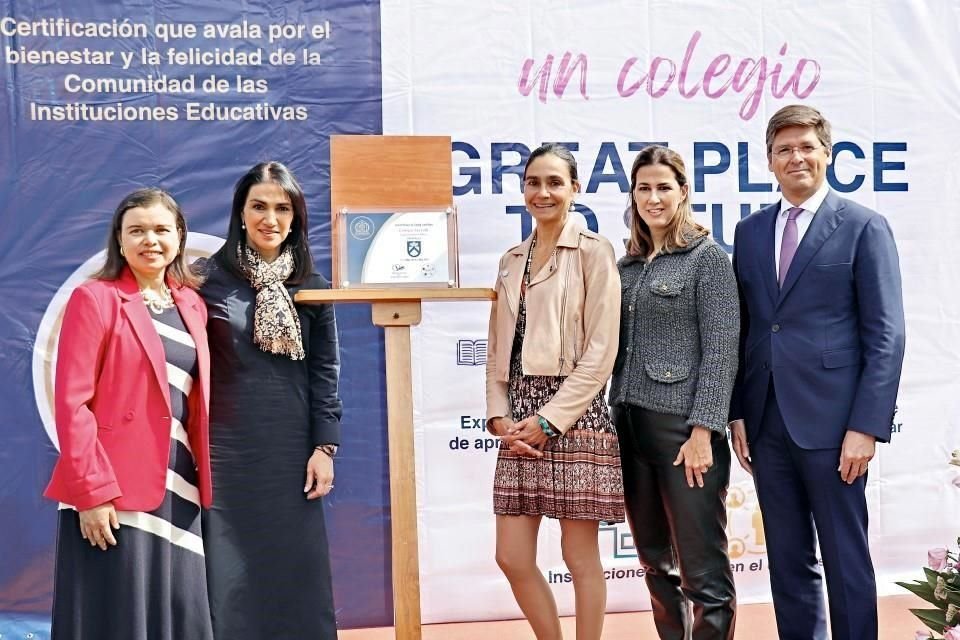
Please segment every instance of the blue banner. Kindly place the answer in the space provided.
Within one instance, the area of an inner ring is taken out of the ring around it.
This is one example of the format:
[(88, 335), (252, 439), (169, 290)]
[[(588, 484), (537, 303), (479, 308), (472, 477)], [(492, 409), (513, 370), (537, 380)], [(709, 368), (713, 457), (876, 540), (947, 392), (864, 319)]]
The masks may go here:
[[(51, 360), (65, 296), (98, 263), (113, 210), (123, 196), (138, 187), (157, 185), (171, 192), (184, 209), (191, 232), (188, 248), (197, 255), (208, 253), (226, 233), (234, 182), (251, 166), (262, 160), (278, 160), (289, 166), (304, 186), (310, 213), (310, 238), (318, 268), (330, 276), (329, 135), (381, 132), (380, 10), (378, 1), (291, 1), (280, 4), (261, 0), (232, 3), (202, 0), (187, 4), (170, 0), (78, 1), (67, 3), (1, 1), (0, 9), (0, 113), (5, 121), (0, 138), (2, 225), (0, 236), (0, 381), (0, 514), (0, 635), (49, 634), (56, 504), (40, 498), (58, 452), (51, 438)], [(342, 351), (343, 443), (337, 466), (337, 491), (326, 499), (338, 621), (341, 627), (389, 625), (392, 621), (382, 332), (371, 326), (368, 307), (345, 305), (337, 309)]]

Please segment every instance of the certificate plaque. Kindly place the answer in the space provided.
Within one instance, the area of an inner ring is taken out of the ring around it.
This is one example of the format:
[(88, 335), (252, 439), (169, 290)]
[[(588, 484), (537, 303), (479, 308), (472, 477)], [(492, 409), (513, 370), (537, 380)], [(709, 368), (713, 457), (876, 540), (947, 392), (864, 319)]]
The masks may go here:
[(430, 287), (458, 287), (458, 253), (455, 209), (451, 208), (388, 209), (373, 207), (342, 207), (339, 212), (341, 247), (339, 288)]

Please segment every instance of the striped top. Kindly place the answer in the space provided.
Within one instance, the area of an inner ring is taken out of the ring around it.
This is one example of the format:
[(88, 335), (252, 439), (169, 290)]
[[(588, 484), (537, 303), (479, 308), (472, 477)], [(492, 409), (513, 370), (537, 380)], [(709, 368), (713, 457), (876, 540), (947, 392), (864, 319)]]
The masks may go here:
[[(200, 504), (197, 469), (185, 426), (189, 417), (188, 397), (197, 374), (196, 345), (185, 327), (176, 306), (158, 314), (151, 313), (154, 326), (161, 340), (165, 356), (171, 403), (171, 436), (169, 461), (166, 479), (166, 490), (163, 501), (158, 508), (148, 513), (135, 511), (118, 511), (118, 519), (121, 527), (128, 526), (149, 532), (171, 544), (201, 555), (203, 550), (200, 528)], [(74, 508), (69, 505), (61, 504), (61, 508)]]

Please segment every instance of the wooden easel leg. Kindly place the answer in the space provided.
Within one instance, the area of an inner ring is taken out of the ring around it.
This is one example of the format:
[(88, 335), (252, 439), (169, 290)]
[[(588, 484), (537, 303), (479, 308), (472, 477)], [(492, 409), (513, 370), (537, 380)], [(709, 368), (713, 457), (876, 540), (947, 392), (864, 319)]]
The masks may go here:
[[(374, 304), (373, 315), (375, 324), (384, 325), (385, 341), (389, 461), (391, 496), (392, 574), (396, 639), (402, 640), (421, 640), (421, 628), (414, 441), (411, 366), (410, 324), (418, 324), (420, 317), (419, 303), (415, 303), (415, 312), (410, 303)], [(405, 320), (408, 324), (395, 326)]]

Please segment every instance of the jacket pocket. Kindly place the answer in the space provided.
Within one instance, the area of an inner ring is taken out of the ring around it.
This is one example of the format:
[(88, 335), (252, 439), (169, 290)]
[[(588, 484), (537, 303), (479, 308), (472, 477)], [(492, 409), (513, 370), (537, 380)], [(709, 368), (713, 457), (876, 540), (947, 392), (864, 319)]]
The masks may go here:
[(684, 283), (678, 280), (667, 278), (655, 278), (650, 283), (649, 287), (652, 294), (664, 298), (673, 298), (679, 296), (683, 289)]
[(851, 348), (822, 351), (822, 363), (824, 368), (831, 369), (857, 365), (860, 361), (861, 356), (859, 348)]
[(679, 365), (675, 363), (645, 363), (645, 370), (647, 374), (652, 380), (663, 383), (670, 384), (686, 380), (689, 376), (690, 371), (688, 366)]

